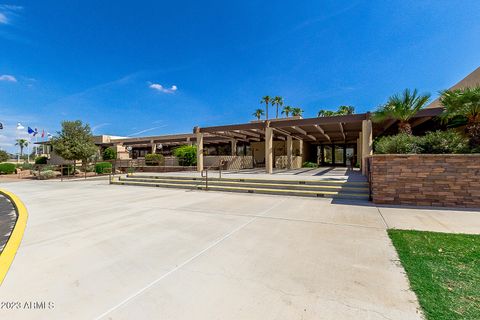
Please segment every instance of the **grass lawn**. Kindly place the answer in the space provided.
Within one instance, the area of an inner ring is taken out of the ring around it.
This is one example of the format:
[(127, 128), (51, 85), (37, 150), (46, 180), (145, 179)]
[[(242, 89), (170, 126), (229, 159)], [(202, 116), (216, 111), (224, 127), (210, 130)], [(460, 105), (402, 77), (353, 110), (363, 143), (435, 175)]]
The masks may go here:
[(399, 255), (402, 264), (408, 275), (411, 287), (416, 294), (423, 310), (428, 320), (480, 319), (480, 235), (452, 234), (416, 231), (396, 230), (388, 230), (389, 235)]

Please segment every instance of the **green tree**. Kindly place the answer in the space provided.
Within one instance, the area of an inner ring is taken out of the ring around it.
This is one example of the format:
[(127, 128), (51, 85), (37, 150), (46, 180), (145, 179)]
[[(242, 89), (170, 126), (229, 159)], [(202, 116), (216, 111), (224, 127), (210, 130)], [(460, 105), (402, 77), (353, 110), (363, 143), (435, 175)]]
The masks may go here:
[(452, 90), (446, 90), (441, 93), (440, 102), (445, 108), (442, 118), (448, 120), (460, 117), (466, 120), (466, 130), (470, 139), (469, 143), (471, 148), (474, 149), (480, 148), (480, 86), (477, 87)]
[(412, 134), (412, 129), (409, 120), (420, 110), (424, 107), (430, 98), (430, 94), (419, 94), (416, 88), (412, 93), (409, 89), (405, 89), (402, 95), (397, 94), (390, 97), (385, 105), (381, 106), (373, 115), (372, 120), (376, 122), (382, 122), (389, 119), (399, 120), (398, 128), (400, 133)]
[(288, 118), (290, 113), (292, 113), (293, 108), (290, 106), (285, 106), (282, 111), (282, 114), (286, 114), (284, 115)]
[(185, 166), (193, 166), (197, 164), (197, 147), (193, 145), (183, 145), (173, 150), (173, 153), (179, 160), (180, 165)]
[(20, 147), (20, 158), (24, 157), (23, 156), (23, 151), (28, 145), (29, 144), (27, 140), (25, 139), (17, 139), (15, 145)]
[(276, 118), (278, 118), (279, 114), (279, 107), (283, 106), (283, 98), (279, 96), (275, 96), (272, 101), (272, 106), (275, 105), (276, 107)]
[(292, 109), (292, 116), (302, 116), (304, 111), (300, 108), (296, 107)]
[(271, 101), (272, 100), (270, 96), (267, 95), (262, 98), (260, 102), (261, 104), (265, 103), (266, 109), (265, 108), (266, 112), (266, 119), (267, 121), (269, 117), (268, 110), (268, 106)]
[(338, 111), (335, 113), (338, 115), (350, 115), (355, 113), (355, 108), (352, 106), (343, 105), (339, 107), (338, 106)]
[(6, 162), (10, 158), (9, 154), (5, 151), (4, 150), (0, 150), (0, 163), (2, 162)]
[(262, 109), (256, 109), (256, 110), (252, 115), (256, 117), (259, 120), (261, 120), (261, 116), (265, 115), (264, 114), (264, 110)]
[(329, 110), (325, 110), (321, 109), (323, 110), (319, 110), (318, 115), (318, 117), (326, 117), (335, 116), (337, 112)]
[(65, 121), (61, 122), (62, 130), (58, 132), (56, 137), (52, 138), (51, 143), (54, 151), (59, 155), (66, 160), (81, 160), (85, 167), (88, 160), (97, 153), (98, 149), (94, 142), (90, 127), (88, 124), (84, 124), (79, 120), (74, 121)]
[(112, 147), (108, 147), (103, 151), (102, 156), (103, 160), (115, 160), (117, 157), (117, 152)]

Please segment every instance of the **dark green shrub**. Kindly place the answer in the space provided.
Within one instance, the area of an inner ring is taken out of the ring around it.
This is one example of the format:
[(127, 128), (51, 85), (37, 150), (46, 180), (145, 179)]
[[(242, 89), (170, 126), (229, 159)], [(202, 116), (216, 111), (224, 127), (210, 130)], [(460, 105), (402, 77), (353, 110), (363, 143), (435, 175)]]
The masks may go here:
[(374, 142), (374, 149), (376, 154), (410, 154), (421, 153), (422, 150), (419, 144), (419, 137), (418, 137), (403, 133), (391, 136), (382, 137)]
[(102, 156), (103, 160), (115, 160), (117, 157), (117, 152), (111, 147), (107, 147), (103, 152)]
[(302, 167), (307, 168), (316, 168), (319, 166), (316, 163), (312, 162), (304, 162), (302, 166)]
[(470, 153), (468, 139), (456, 131), (454, 130), (449, 130), (445, 131), (441, 131), (429, 132), (423, 137), (418, 137), (418, 143), (423, 153), (430, 154), (445, 154), (466, 153)]
[[(70, 164), (66, 165), (62, 165), (64, 166), (61, 168), (62, 175), (72, 175), (74, 172), (74, 166)], [(46, 169), (44, 168), (42, 171), (50, 170), (50, 168)]]
[(9, 155), (6, 151), (2, 150), (0, 150), (0, 162), (4, 162), (8, 160), (9, 160)]
[(197, 147), (192, 145), (185, 145), (177, 148), (173, 150), (173, 154), (178, 158), (179, 162), (180, 165), (185, 166), (195, 166), (197, 163)]
[(35, 164), (47, 164), (47, 162), (48, 158), (45, 156), (39, 156), (41, 157), (37, 157), (35, 160)]
[(145, 157), (145, 164), (148, 166), (155, 166), (164, 165), (165, 161), (164, 160), (164, 156), (160, 154), (146, 154)]
[(112, 164), (109, 162), (99, 162), (95, 164), (95, 172), (98, 174), (102, 174), (111, 173), (112, 171)]
[(32, 170), (34, 167), (34, 165), (26, 162), (24, 163), (17, 166), (17, 167), (21, 169), (22, 170)]
[(0, 174), (10, 174), (15, 173), (16, 167), (16, 165), (12, 163), (0, 163)]

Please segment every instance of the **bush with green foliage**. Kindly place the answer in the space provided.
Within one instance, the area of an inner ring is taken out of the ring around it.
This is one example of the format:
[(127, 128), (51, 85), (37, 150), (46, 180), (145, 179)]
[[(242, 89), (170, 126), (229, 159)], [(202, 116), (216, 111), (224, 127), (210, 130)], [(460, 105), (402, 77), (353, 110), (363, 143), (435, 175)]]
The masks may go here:
[(17, 165), (17, 168), (20, 168), (22, 170), (32, 170), (34, 167), (34, 165), (30, 163), (25, 162), (22, 164)]
[(37, 157), (35, 160), (35, 164), (47, 164), (47, 162), (48, 158), (45, 156), (39, 156), (41, 157)]
[(70, 164), (66, 164), (68, 165), (64, 165), (61, 167), (61, 171), (62, 175), (72, 175), (74, 172), (74, 166)]
[(12, 163), (0, 163), (0, 174), (11, 174), (15, 173), (16, 167), (16, 165)]
[(38, 178), (41, 180), (51, 179), (57, 177), (61, 175), (61, 173), (57, 171), (49, 170), (44, 170), (39, 173)]
[(5, 151), (4, 150), (0, 150), (0, 162), (4, 162), (9, 160), (9, 158), (10, 158), (8, 153)]
[(302, 167), (307, 168), (316, 168), (318, 167), (317, 163), (311, 162), (304, 162), (302, 166)]
[(183, 145), (173, 150), (173, 154), (178, 158), (179, 162), (180, 165), (185, 166), (195, 166), (197, 163), (197, 147), (193, 145)]
[(165, 162), (164, 157), (163, 155), (159, 154), (146, 154), (145, 157), (145, 164), (148, 166), (157, 166), (164, 165)]
[(103, 160), (115, 160), (117, 157), (117, 152), (111, 147), (107, 147), (103, 152), (102, 156)]
[(374, 149), (376, 154), (413, 154), (422, 152), (421, 148), (418, 142), (419, 138), (405, 133), (401, 133), (393, 136), (386, 136), (380, 138), (374, 142)]
[(99, 162), (95, 164), (95, 172), (98, 174), (102, 174), (111, 173), (112, 171), (112, 164), (109, 162)]
[(469, 143), (468, 138), (463, 136), (455, 130), (449, 130), (445, 131), (437, 131), (428, 133), (422, 137), (418, 137), (418, 144), (423, 153), (430, 154), (450, 154), (469, 153)]

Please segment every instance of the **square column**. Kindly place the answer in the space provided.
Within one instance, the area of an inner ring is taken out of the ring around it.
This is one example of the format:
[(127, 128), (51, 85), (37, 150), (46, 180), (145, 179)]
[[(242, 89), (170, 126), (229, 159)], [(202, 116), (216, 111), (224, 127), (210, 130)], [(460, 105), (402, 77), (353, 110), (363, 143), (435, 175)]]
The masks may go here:
[(204, 139), (203, 133), (197, 131), (196, 133), (197, 151), (197, 170), (198, 172), (202, 172), (204, 168), (203, 163), (203, 156), (204, 152), (203, 143), (203, 137)]
[(237, 141), (238, 140), (235, 139), (231, 140), (231, 154), (232, 156), (236, 156), (237, 154)]
[(268, 127), (266, 128), (265, 129), (265, 163), (266, 173), (272, 174), (273, 170), (273, 132), (272, 128)]
[(366, 175), (367, 171), (366, 158), (371, 155), (373, 154), (373, 147), (372, 128), (372, 124), (371, 120), (363, 120), (362, 123), (362, 143), (361, 141), (362, 147), (362, 174)]
[(156, 153), (156, 145), (152, 140), (151, 145), (151, 153), (154, 154)]
[(362, 166), (362, 132), (359, 133), (359, 138), (357, 140), (357, 158), (356, 160), (360, 167), (361, 170)]
[(292, 169), (292, 164), (293, 144), (293, 140), (291, 136), (287, 136), (286, 144), (287, 154), (287, 169)]

